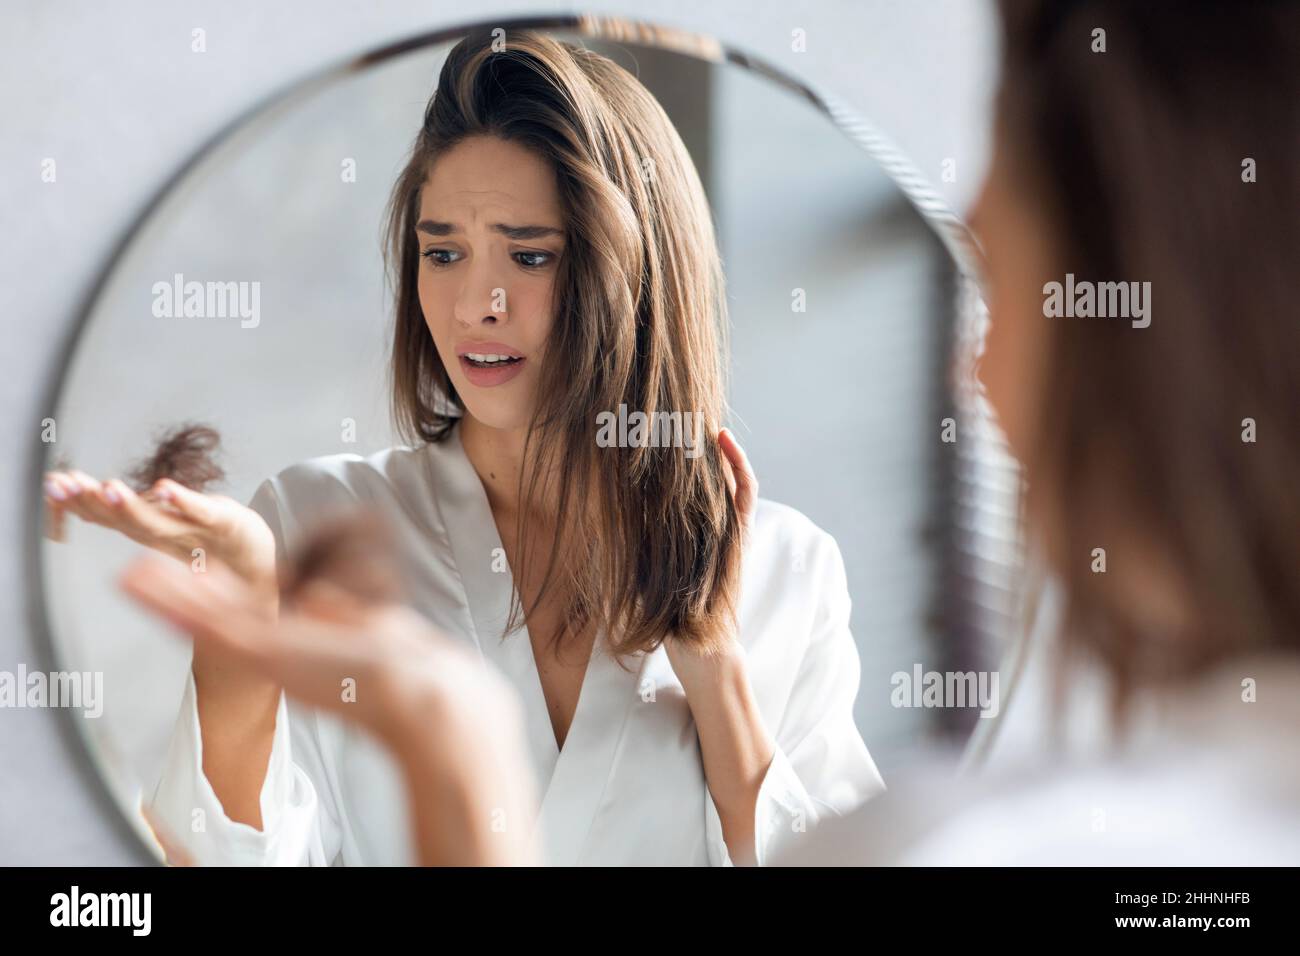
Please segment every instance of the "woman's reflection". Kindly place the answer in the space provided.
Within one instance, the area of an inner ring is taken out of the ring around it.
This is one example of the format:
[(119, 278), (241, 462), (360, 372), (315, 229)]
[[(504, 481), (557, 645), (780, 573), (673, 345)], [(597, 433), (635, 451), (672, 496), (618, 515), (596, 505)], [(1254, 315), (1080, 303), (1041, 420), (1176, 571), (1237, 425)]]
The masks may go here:
[[(451, 51), (389, 208), (389, 261), (397, 301), (392, 366), (394, 418), (413, 444), (370, 456), (338, 455), (297, 464), (262, 484), (248, 508), (165, 481), (139, 496), (123, 483), (56, 473), (48, 478), (50, 503), (186, 560), (196, 546), (238, 575), (257, 598), (248, 627), (281, 614), (282, 563), (327, 517), (360, 500), (392, 521), (412, 604), (441, 634), (475, 648), (505, 677), (522, 703), (524, 742), (539, 798), (524, 812), (487, 802), (478, 819), (522, 839), (536, 831), (547, 863), (758, 864), (824, 816), (855, 807), (884, 786), (851, 717), (860, 673), (842, 559), (834, 540), (794, 510), (757, 498), (757, 480), (723, 420), (726, 320), (720, 259), (702, 186), (680, 138), (650, 93), (626, 71), (591, 51), (522, 31), (496, 44), (487, 32), (470, 36)], [(187, 841), (200, 862), (366, 864), (410, 859), (402, 781), (383, 748), (328, 716), (281, 697), (285, 674), (267, 674), (220, 641), (200, 642), (152, 813)], [(388, 687), (345, 672), (344, 689), (359, 705)]]

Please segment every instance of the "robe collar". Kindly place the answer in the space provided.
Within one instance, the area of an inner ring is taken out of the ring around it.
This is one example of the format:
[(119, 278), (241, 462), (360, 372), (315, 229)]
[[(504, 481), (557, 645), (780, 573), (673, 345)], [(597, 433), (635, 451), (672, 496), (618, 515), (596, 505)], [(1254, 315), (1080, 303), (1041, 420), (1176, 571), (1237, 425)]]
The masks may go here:
[(459, 423), (442, 442), (428, 446), (435, 501), (449, 534), (450, 544), (480, 653), (503, 673), (518, 692), (526, 719), (525, 733), (540, 796), (539, 823), (548, 864), (572, 865), (578, 862), (614, 766), (631, 711), (646, 680), (662, 682), (662, 672), (671, 672), (664, 649), (628, 656), (622, 665), (605, 649), (603, 635), (598, 633), (563, 749), (557, 747), (527, 627), (503, 637), (514, 586), (484, 487), (462, 446)]

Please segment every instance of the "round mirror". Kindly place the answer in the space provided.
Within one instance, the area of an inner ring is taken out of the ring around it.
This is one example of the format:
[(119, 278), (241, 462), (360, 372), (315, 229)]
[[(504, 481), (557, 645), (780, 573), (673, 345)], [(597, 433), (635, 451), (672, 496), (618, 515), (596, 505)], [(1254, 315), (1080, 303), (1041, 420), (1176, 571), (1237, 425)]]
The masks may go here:
[[(727, 424), (745, 449), (789, 546), (782, 565), (743, 595), (741, 627), (771, 642), (800, 640), (797, 593), (836, 594), (858, 654), (838, 657), (836, 687), (848, 689), (852, 722), (883, 779), (935, 739), (964, 747), (988, 732), (1009, 692), (1004, 636), (1012, 634), (1016, 481), (983, 410), (973, 374), (984, 319), (964, 230), (886, 139), (865, 122), (792, 78), (710, 39), (608, 18), (560, 17), (484, 25), (508, 48), (519, 31), (533, 31), (600, 54), (636, 78), (665, 111), (703, 185), (725, 279)], [(73, 468), (100, 479), (145, 472), (158, 439), (199, 422), (219, 441), (207, 491), (255, 505), (311, 482), (301, 464), (328, 459), (328, 482), (361, 469), (380, 476), (398, 448), (418, 455), (392, 418), (395, 291), (384, 270), (384, 214), (449, 53), (471, 28), (412, 38), (298, 82), (219, 134), (160, 191), (109, 265), (66, 360), (45, 448), (46, 470)], [(86, 675), (99, 690), (95, 704), (73, 718), (113, 798), (152, 848), (166, 842), (177, 859), (225, 863), (209, 805), (157, 813), (178, 762), (203, 765), (193, 725), (191, 646), (119, 592), (117, 574), (143, 547), (128, 536), (70, 516), (35, 564), (57, 668)], [(627, 840), (610, 805), (628, 739), (596, 740), (604, 686), (589, 671), (562, 746), (537, 695), (538, 675), (530, 656), (498, 659), (525, 699), (556, 862), (695, 862), (695, 858), (661, 856), (652, 835)], [(296, 721), (292, 752), (271, 754), (310, 781), (337, 831), (322, 856), (296, 862), (404, 862), (401, 797), (381, 756), (361, 747), (355, 729), (288, 707), (278, 720)], [(412, 512), (407, 533), (447, 552), (406, 552), (417, 607), (453, 636), (469, 640), (499, 608), (500, 585), (456, 565), (469, 539), (490, 544), (496, 528), (474, 530), (483, 489), (449, 490), (433, 520)], [(310, 532), (308, 512), (280, 499), (277, 544)], [(444, 484), (473, 476), (443, 443)], [(777, 694), (765, 717), (774, 730), (794, 719)], [(658, 733), (629, 717), (623, 735)], [(315, 736), (327, 761), (298, 743)], [(796, 667), (786, 683), (818, 679)], [(419, 580), (436, 572), (443, 582), (421, 589)], [(386, 830), (357, 820), (374, 814)]]

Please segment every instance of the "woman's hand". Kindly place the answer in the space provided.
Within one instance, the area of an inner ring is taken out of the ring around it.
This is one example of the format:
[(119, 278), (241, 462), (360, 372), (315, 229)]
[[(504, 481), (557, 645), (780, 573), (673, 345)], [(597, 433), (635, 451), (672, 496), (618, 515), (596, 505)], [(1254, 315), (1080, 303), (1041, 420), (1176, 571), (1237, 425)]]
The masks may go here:
[(266, 616), (247, 582), (216, 563), (200, 574), (147, 555), (131, 565), (120, 580), (126, 592), (191, 636), (197, 645), (210, 646), (282, 686), (286, 692), (308, 705), (331, 711), (368, 729), (391, 749), (406, 771), (423, 863), (462, 864), (532, 863), (531, 775), (524, 757), (521, 708), (510, 687), (474, 653), (445, 637), (414, 611), (395, 604), (368, 604), (326, 582), (306, 582), (291, 605), (282, 606), (278, 620)]
[[(706, 654), (669, 636), (664, 643), (674, 673), (681, 682), (696, 725), (708, 788), (722, 824), (724, 838), (733, 862), (752, 865), (755, 858), (755, 817), (758, 792), (775, 753), (775, 742), (764, 723), (748, 677), (745, 653), (734, 633), (721, 646)], [(725, 459), (729, 488), (741, 524), (742, 540), (747, 540), (754, 521), (758, 488), (757, 479), (746, 455), (728, 428), (717, 436)]]
[(307, 581), (292, 605), (282, 605), (278, 619), (264, 615), (245, 581), (217, 563), (200, 574), (174, 564), (145, 557), (132, 563), (120, 580), (128, 594), (191, 636), (196, 644), (212, 646), (265, 676), (308, 705), (343, 714), (387, 739), (400, 733), (403, 719), (432, 707), (454, 709), (457, 702), (489, 696), (491, 703), (499, 703), (504, 689), (475, 655), (443, 636), (414, 611), (398, 604), (368, 605), (326, 581)]
[(742, 531), (746, 536), (752, 524), (758, 495), (758, 481), (745, 453), (730, 430), (724, 427), (718, 434), (719, 443), (723, 452), (730, 492), (741, 523)]
[[(723, 428), (718, 435), (729, 489), (741, 527), (742, 541), (747, 540), (754, 519), (758, 490), (758, 481), (745, 453), (730, 430)], [(665, 642), (665, 647), (675, 672), (687, 690), (693, 684), (706, 684), (715, 678), (719, 669), (731, 667), (740, 649), (733, 636), (723, 647), (710, 654), (704, 654), (670, 637)]]
[(255, 586), (273, 589), (276, 579), (274, 536), (264, 520), (254, 511), (228, 496), (199, 493), (169, 479), (161, 479), (141, 495), (119, 479), (101, 482), (80, 471), (52, 471), (45, 475), (45, 499), (48, 515), (47, 536), (62, 541), (66, 514), (71, 513), (88, 522), (121, 532), (133, 541), (189, 564), (200, 550), (206, 560), (216, 558)]
[[(200, 493), (164, 477), (140, 495), (121, 480), (99, 481), (80, 471), (51, 471), (45, 477), (48, 535), (61, 541), (67, 514), (119, 532), (132, 540), (181, 563), (172, 570), (195, 580), (206, 577), (197, 571), (223, 564), (247, 583), (262, 621), (274, 620), (279, 599), (275, 536), (260, 515), (229, 497)], [(212, 647), (196, 646), (191, 666), (197, 697), (198, 718), (202, 737), (203, 771), (229, 819), (260, 829), (262, 825), (260, 795), (271, 748), (280, 688)]]

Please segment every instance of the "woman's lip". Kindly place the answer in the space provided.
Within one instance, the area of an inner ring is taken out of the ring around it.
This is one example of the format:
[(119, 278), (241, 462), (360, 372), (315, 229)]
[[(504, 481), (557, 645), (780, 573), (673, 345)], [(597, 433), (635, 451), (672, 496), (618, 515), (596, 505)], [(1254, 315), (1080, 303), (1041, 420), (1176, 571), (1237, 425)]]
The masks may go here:
[[(501, 367), (481, 367), (473, 365), (463, 353), (459, 357), (462, 370), (469, 382), (478, 387), (493, 387), (509, 381), (519, 374), (527, 360), (521, 357), (517, 361), (506, 364)], [(511, 354), (506, 352), (487, 353), (490, 354)], [(477, 347), (471, 350), (477, 353)]]

